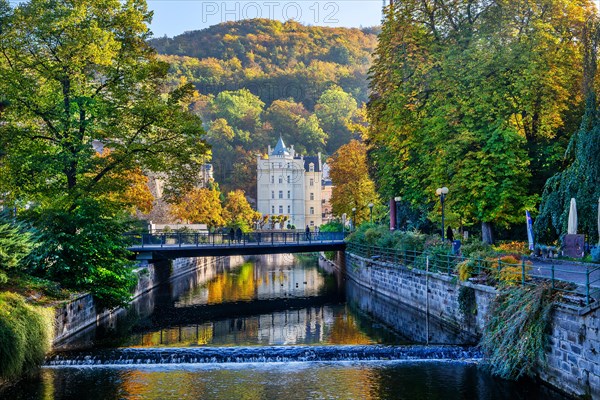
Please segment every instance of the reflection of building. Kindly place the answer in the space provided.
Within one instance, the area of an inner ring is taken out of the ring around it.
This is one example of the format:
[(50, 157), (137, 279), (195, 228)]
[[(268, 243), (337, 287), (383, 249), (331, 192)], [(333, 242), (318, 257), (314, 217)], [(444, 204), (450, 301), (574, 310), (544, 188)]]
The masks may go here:
[(268, 154), (257, 159), (257, 210), (264, 215), (283, 215), (288, 217), (288, 223), (300, 229), (307, 225), (311, 227), (319, 226), (322, 221), (321, 182), (322, 169), (320, 153), (315, 157), (296, 155), (293, 146), (288, 149), (281, 138), (273, 150), (269, 145)]

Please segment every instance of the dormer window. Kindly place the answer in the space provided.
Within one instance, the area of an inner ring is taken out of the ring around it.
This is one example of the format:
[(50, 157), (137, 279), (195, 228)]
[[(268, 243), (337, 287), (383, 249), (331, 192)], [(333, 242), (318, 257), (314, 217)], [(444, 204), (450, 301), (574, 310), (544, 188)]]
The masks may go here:
[(309, 172), (314, 172), (314, 163), (310, 163), (309, 166)]

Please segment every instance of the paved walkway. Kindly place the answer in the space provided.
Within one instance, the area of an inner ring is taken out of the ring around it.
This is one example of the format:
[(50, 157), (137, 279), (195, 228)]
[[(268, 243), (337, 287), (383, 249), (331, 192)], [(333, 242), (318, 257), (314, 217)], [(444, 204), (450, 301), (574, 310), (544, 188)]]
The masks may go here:
[(557, 262), (550, 259), (539, 259), (531, 258), (533, 265), (529, 275), (533, 277), (539, 277), (551, 279), (553, 275), (555, 280), (576, 283), (579, 287), (578, 292), (585, 294), (585, 288), (588, 282), (589, 275), (590, 295), (597, 298), (600, 296), (600, 265), (573, 263), (562, 261)]

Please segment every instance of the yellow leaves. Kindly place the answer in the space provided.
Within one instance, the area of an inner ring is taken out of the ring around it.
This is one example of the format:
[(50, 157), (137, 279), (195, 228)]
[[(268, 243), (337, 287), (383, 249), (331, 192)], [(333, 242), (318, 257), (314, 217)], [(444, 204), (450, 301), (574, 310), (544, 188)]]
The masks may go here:
[(366, 145), (356, 140), (352, 140), (351, 142), (343, 146), (327, 161), (330, 167), (330, 174), (334, 187), (332, 191), (332, 197), (331, 201), (334, 214), (339, 215), (345, 213), (350, 217), (352, 214), (352, 208), (356, 208), (356, 217), (357, 221), (364, 221), (368, 215), (368, 203), (377, 203), (377, 197), (374, 183), (370, 178), (368, 172), (366, 153)]
[(239, 226), (243, 228), (250, 228), (254, 225), (254, 221), (256, 221), (261, 217), (260, 213), (252, 209), (245, 196), (244, 191), (240, 190), (234, 190), (236, 191), (229, 192), (225, 202), (224, 217), (230, 224)]
[(192, 223), (206, 224), (210, 227), (220, 226), (224, 225), (225, 221), (223, 217), (223, 210), (219, 197), (220, 193), (217, 189), (199, 188), (194, 188), (178, 201), (170, 206), (170, 212), (175, 218)]
[(129, 183), (127, 188), (123, 194), (122, 199), (125, 203), (130, 205), (146, 215), (151, 212), (153, 207), (154, 197), (150, 191), (148, 184), (149, 179), (139, 169), (126, 175), (126, 179)]

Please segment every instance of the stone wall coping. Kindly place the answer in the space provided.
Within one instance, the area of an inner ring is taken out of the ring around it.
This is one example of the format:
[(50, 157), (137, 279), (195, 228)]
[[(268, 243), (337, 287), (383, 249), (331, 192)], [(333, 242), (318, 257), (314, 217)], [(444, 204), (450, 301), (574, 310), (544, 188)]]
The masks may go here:
[[(443, 280), (447, 282), (458, 281), (455, 277), (435, 272), (428, 272), (417, 268), (409, 269), (405, 266), (401, 264), (396, 264), (389, 262), (384, 262), (367, 258), (348, 252), (352, 257), (363, 261), (369, 264), (373, 264), (384, 267), (398, 269), (399, 267), (408, 270), (413, 273), (420, 275), (428, 274), (433, 277)], [(594, 311), (600, 307), (600, 302), (594, 302), (596, 303), (583, 307), (578, 307), (573, 305), (562, 303), (557, 303), (555, 307), (563, 311), (581, 316), (585, 315)], [(468, 281), (466, 282), (461, 282), (462, 285), (476, 289), (480, 291), (492, 294), (497, 294), (498, 292), (496, 288), (491, 286), (473, 283)]]

